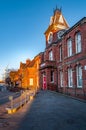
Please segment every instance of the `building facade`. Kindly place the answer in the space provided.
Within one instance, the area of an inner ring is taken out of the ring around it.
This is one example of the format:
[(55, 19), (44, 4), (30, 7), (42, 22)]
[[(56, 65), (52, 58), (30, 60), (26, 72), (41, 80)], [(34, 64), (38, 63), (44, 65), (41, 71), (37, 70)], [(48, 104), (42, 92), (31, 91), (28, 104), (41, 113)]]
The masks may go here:
[(10, 74), (11, 81), (14, 86), (19, 87), (25, 89), (32, 89), (36, 90), (39, 89), (39, 65), (41, 61), (41, 53), (39, 54), (36, 56), (35, 56), (33, 60), (28, 59), (27, 58), (26, 63), (24, 63), (20, 62), (20, 66), (18, 70), (19, 71), (11, 71)]
[(46, 89), (54, 90), (60, 92), (74, 96), (85, 96), (86, 94), (86, 17), (83, 18), (79, 21), (73, 26), (69, 28), (69, 27), (65, 19), (62, 14), (61, 10), (57, 9), (54, 12), (54, 13), (50, 20), (50, 24), (48, 28), (45, 32), (46, 46), (44, 53), (42, 55), (42, 61), (40, 65), (40, 84), (41, 88)]

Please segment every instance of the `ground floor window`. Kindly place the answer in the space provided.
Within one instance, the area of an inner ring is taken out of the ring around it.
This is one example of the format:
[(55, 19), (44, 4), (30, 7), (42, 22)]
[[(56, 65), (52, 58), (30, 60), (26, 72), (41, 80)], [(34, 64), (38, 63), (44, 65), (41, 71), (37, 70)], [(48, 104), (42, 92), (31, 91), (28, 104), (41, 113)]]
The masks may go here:
[(82, 67), (81, 66), (77, 66), (76, 69), (77, 82), (77, 86), (78, 88), (82, 88)]
[(33, 85), (33, 78), (30, 78), (30, 85)]
[(64, 72), (60, 71), (60, 86), (63, 87), (63, 73)]
[(72, 68), (68, 68), (68, 86), (71, 87), (73, 86), (73, 79)]
[(43, 77), (43, 90), (46, 90), (47, 88), (47, 83), (46, 78), (46, 74), (44, 72)]

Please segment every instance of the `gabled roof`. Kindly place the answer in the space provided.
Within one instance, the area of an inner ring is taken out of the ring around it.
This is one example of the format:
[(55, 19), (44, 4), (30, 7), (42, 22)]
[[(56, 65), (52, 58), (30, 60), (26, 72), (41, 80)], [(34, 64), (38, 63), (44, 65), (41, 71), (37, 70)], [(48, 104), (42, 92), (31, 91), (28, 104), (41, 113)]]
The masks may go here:
[(26, 64), (21, 62), (20, 63), (20, 68), (24, 69)]
[(35, 63), (35, 62), (34, 58), (30, 63), (28, 67), (33, 67)]
[(67, 22), (61, 12), (62, 11), (57, 9), (54, 11), (54, 15), (53, 15), (50, 20), (50, 24), (48, 28), (45, 32), (44, 34), (46, 35), (47, 34), (50, 32), (56, 32), (63, 29), (69, 28), (69, 24), (68, 26)]

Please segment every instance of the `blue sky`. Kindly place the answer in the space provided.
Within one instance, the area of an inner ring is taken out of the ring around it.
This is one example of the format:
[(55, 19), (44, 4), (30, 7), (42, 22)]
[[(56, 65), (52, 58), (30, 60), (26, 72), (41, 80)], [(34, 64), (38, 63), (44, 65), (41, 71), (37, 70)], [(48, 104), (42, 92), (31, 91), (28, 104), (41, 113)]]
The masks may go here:
[(32, 59), (40, 52), (44, 51), (45, 47), (45, 40), (44, 33), (47, 28), (49, 24), (50, 18), (53, 14), (53, 8), (54, 10), (56, 6), (56, 4), (58, 8), (62, 7), (62, 12), (70, 27), (72, 26), (81, 19), (81, 18), (86, 16), (86, 0), (0, 0), (0, 80), (4, 71), (4, 70), (8, 65), (8, 68), (15, 68), (15, 69), (19, 68), (20, 62), (25, 62), (28, 58)]

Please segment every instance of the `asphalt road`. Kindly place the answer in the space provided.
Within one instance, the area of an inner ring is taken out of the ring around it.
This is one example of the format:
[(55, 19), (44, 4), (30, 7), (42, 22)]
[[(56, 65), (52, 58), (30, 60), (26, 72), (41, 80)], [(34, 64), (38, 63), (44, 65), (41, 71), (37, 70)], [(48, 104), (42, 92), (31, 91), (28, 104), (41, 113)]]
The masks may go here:
[(16, 92), (3, 91), (5, 92), (0, 92), (0, 105), (2, 105), (8, 102), (9, 102), (9, 96), (13, 96), (14, 99), (20, 96), (20, 93), (19, 92), (15, 93)]

